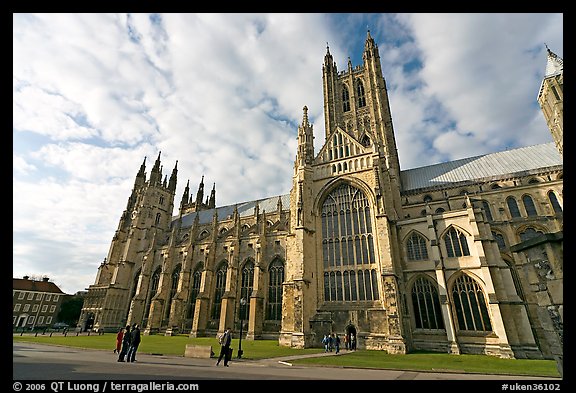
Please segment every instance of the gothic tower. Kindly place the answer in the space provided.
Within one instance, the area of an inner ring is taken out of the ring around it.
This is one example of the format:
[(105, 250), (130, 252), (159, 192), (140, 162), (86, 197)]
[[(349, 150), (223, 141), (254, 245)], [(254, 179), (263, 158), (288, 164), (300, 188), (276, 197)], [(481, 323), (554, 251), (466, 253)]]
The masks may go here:
[[(123, 324), (144, 313), (144, 300), (137, 297), (139, 287), (147, 287), (148, 276), (144, 272), (140, 275), (147, 251), (153, 249), (155, 240), (168, 232), (171, 224), (173, 206), (177, 177), (177, 161), (169, 180), (166, 175), (162, 180), (162, 168), (159, 154), (151, 171), (150, 178), (146, 181), (145, 158), (136, 176), (134, 186), (112, 241), (107, 257), (99, 267), (95, 283), (89, 287), (79, 323), (84, 324), (88, 321), (95, 321), (94, 328), (108, 329), (117, 327), (120, 320)], [(129, 310), (129, 316), (125, 310)]]
[(554, 53), (546, 46), (547, 52), (547, 63), (545, 75), (538, 95), (538, 101), (559, 153), (563, 156), (563, 60)]
[(324, 59), (323, 76), (325, 130), (325, 142), (316, 157), (312, 157), (313, 147), (312, 127), (309, 123), (306, 106), (302, 123), (298, 130), (298, 147), (290, 196), (291, 218), (290, 234), (287, 239), (287, 276), (284, 284), (281, 344), (296, 347), (317, 346), (324, 334), (336, 331), (361, 336), (367, 347), (384, 348), (393, 353), (405, 353), (406, 347), (402, 333), (398, 288), (399, 270), (395, 223), (401, 217), (400, 170), (385, 81), (382, 73), (378, 48), (368, 30), (363, 55), (363, 64), (353, 68), (350, 59), (346, 71), (339, 72), (328, 47)]

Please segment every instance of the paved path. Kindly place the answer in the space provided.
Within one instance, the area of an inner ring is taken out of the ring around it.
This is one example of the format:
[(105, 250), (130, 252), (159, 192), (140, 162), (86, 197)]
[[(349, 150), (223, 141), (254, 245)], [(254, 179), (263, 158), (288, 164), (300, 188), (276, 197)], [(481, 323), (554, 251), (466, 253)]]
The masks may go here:
[(547, 378), (516, 376), (505, 376), (449, 372), (423, 372), (396, 370), (365, 369), (359, 368), (291, 365), (290, 361), (296, 358), (315, 356), (335, 356), (334, 352), (259, 360), (233, 359), (230, 363), (230, 367), (216, 366), (216, 359), (201, 359), (162, 355), (138, 354), (136, 363), (117, 363), (117, 356), (111, 351), (84, 349), (32, 343), (13, 342), (13, 377), (14, 381), (35, 380), (166, 380), (223, 380), (227, 379), (242, 380), (277, 380), (281, 379), (298, 380), (486, 380), (506, 381), (531, 380), (543, 380), (561, 382), (559, 378)]

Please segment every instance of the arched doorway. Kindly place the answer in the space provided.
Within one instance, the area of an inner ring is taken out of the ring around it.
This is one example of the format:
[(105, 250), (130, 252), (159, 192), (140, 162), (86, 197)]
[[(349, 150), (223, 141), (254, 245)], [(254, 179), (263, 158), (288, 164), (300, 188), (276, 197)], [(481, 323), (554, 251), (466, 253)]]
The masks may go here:
[(346, 336), (345, 341), (345, 348), (348, 350), (356, 350), (357, 344), (357, 333), (356, 328), (352, 325), (348, 325), (345, 332)]

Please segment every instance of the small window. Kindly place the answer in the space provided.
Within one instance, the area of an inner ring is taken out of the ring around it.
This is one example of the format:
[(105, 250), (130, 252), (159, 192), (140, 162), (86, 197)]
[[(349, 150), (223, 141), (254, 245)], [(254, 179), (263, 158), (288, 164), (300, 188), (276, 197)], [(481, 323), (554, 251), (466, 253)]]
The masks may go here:
[(428, 203), (432, 201), (432, 197), (429, 195), (425, 195), (423, 199), (425, 203)]
[(499, 250), (505, 250), (506, 248), (506, 243), (503, 235), (499, 233), (492, 231), (492, 235), (498, 246)]
[(23, 310), (23, 312), (28, 312), (30, 308), (30, 304), (25, 304)]
[(20, 300), (24, 299), (25, 295), (25, 292), (19, 292), (18, 297), (19, 301)]
[(29, 292), (28, 297), (27, 301), (28, 300), (33, 300), (34, 296), (34, 293), (33, 292)]
[(497, 183), (495, 183), (491, 185), (491, 189), (499, 189), (503, 188)]
[(470, 254), (467, 242), (466, 235), (462, 232), (453, 227), (445, 234), (444, 238), (445, 244), (448, 257), (454, 257), (469, 256)]
[(407, 247), (408, 260), (424, 260), (428, 259), (427, 247), (425, 238), (420, 235), (414, 232), (409, 238), (406, 245)]
[(226, 233), (228, 229), (225, 227), (224, 227), (220, 229), (219, 234), (222, 235)]
[(489, 204), (487, 201), (482, 201), (482, 206), (486, 216), (487, 221), (493, 221), (493, 216), (492, 216)]
[(516, 218), (521, 217), (518, 206), (517, 201), (512, 197), (508, 197), (506, 200), (510, 214), (512, 218)]
[(529, 184), (536, 184), (540, 182), (537, 178), (531, 178), (528, 183)]
[(343, 107), (343, 111), (346, 112), (350, 111), (350, 101), (349, 92), (347, 87), (343, 85), (342, 96)]
[(528, 216), (538, 216), (535, 205), (531, 196), (525, 194), (522, 198), (525, 208), (526, 212)]
[(20, 305), (19, 303), (15, 305), (14, 308), (14, 312), (16, 312), (20, 311), (21, 307), (21, 303)]
[(156, 216), (155, 221), (155, 225), (158, 225), (160, 223), (161, 217), (161, 213), (157, 213)]
[(560, 205), (554, 192), (552, 191), (551, 190), (548, 194), (548, 197), (552, 206), (554, 213), (558, 214), (562, 214), (563, 212), (561, 205)]
[(435, 213), (438, 214), (444, 213), (445, 211), (445, 209), (441, 208), (437, 208), (439, 209), (436, 209)]

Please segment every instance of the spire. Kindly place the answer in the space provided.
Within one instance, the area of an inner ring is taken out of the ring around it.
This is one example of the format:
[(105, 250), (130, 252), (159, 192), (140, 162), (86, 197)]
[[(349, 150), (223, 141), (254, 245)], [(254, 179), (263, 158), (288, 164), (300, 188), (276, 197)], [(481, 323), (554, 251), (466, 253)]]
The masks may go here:
[(202, 175), (202, 178), (200, 183), (199, 186), (196, 198), (196, 210), (198, 211), (201, 205), (202, 205), (204, 194), (204, 175)]
[(332, 67), (334, 67), (334, 71), (336, 71), (335, 63), (329, 49), (328, 42), (326, 47), (327, 51), (325, 56), (324, 59), (324, 64), (323, 68), (328, 72), (331, 71)]
[(178, 173), (177, 166), (178, 162), (176, 159), (176, 163), (175, 166), (173, 170), (170, 178), (168, 187), (171, 192), (175, 192), (176, 188), (177, 178), (177, 171)]
[(282, 205), (281, 196), (278, 197), (277, 205), (277, 209), (278, 213), (281, 213), (282, 209)]
[(216, 194), (215, 187), (215, 182), (213, 185), (213, 188), (211, 192), (210, 197), (208, 204), (208, 207), (211, 208), (215, 208), (215, 192)]
[(550, 50), (546, 44), (545, 45), (547, 52), (547, 64), (545, 74), (545, 78), (554, 75), (559, 74), (563, 72), (563, 60)]
[(366, 60), (372, 58), (379, 58), (378, 48), (373, 38), (370, 33), (370, 31), (368, 28), (367, 33), (367, 34), (363, 56), (363, 60)]
[(307, 127), (305, 126), (309, 126), (308, 117), (308, 110), (307, 106), (304, 106), (303, 109), (303, 115), (302, 126)]
[(145, 177), (145, 170), (146, 156), (145, 156), (142, 164), (137, 175), (139, 177)]
[(308, 110), (307, 106), (303, 106), (303, 117), (302, 124), (298, 128), (298, 147), (297, 160), (300, 165), (304, 165), (312, 162), (314, 153), (313, 140), (313, 128), (308, 119)]
[(187, 183), (185, 187), (181, 202), (181, 207), (188, 203), (189, 197), (189, 180), (187, 180)]
[(156, 184), (161, 182), (161, 177), (160, 160), (161, 152), (159, 152), (158, 156), (151, 171), (150, 182), (151, 185), (156, 185)]

